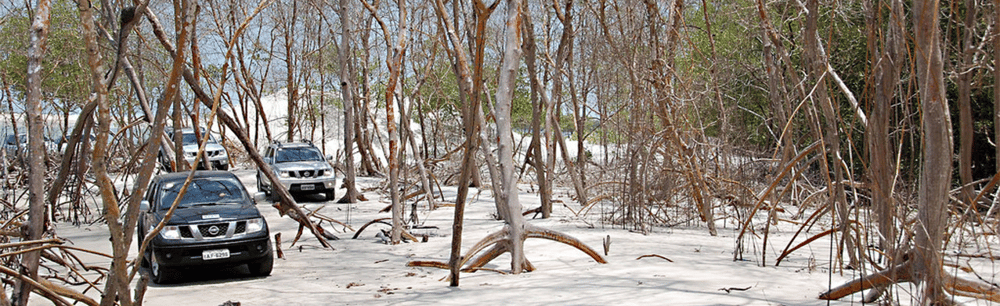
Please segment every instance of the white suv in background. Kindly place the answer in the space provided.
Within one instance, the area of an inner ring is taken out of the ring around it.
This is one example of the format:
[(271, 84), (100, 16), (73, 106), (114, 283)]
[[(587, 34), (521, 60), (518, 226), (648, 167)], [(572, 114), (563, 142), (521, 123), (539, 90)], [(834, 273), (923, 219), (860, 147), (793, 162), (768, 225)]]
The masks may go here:
[(267, 146), (262, 154), (264, 161), (267, 165), (267, 169), (259, 169), (257, 174), (258, 190), (268, 195), (273, 195), (274, 187), (262, 171), (272, 171), (279, 179), (285, 189), (292, 193), (323, 193), (329, 201), (335, 199), (336, 179), (334, 170), (323, 156), (321, 151), (310, 142), (304, 141), (296, 143), (287, 143), (275, 142)]
[[(209, 170), (215, 169), (222, 170), (229, 170), (229, 160), (227, 151), (216, 139), (214, 135), (209, 135), (205, 148), (205, 155), (204, 160), (207, 162)], [(199, 145), (194, 129), (188, 128), (180, 131), (182, 133), (183, 155), (185, 159), (188, 163), (193, 164), (198, 151)], [(159, 156), (161, 165), (165, 169), (170, 169), (171, 161), (169, 156), (161, 149)], [(172, 143), (175, 131), (166, 131), (168, 137)], [(192, 165), (199, 169), (205, 169), (206, 167), (202, 162), (197, 165)], [(201, 127), (199, 136), (203, 137), (206, 130)]]

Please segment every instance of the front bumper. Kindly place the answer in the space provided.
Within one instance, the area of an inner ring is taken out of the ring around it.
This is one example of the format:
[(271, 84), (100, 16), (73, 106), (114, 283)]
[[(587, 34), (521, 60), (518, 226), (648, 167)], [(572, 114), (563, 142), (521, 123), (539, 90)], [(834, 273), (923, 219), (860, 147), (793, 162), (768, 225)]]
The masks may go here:
[(336, 177), (321, 177), (319, 178), (279, 178), (280, 181), (289, 192), (324, 192), (336, 190)]
[[(166, 267), (188, 267), (221, 265), (222, 266), (243, 264), (263, 259), (271, 255), (272, 251), (269, 236), (265, 235), (257, 237), (237, 240), (203, 242), (186, 244), (154, 245), (152, 254), (156, 257), (157, 263)], [(230, 252), (228, 258), (207, 260), (202, 258), (203, 251), (216, 250), (226, 249)]]
[[(207, 156), (206, 160), (208, 164), (210, 164), (213, 169), (217, 169), (226, 168), (228, 165), (228, 156), (224, 155), (208, 157)], [(189, 156), (184, 159), (190, 164), (194, 164), (196, 158)], [(210, 170), (204, 168), (200, 162), (197, 166), (198, 169)]]

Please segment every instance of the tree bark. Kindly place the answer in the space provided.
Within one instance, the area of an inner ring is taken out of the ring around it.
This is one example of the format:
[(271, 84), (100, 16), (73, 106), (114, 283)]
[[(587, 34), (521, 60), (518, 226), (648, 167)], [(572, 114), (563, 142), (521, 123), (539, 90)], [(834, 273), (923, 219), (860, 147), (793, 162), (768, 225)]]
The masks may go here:
[(972, 162), (974, 135), (971, 104), (972, 86), (972, 79), (974, 72), (974, 56), (976, 47), (973, 42), (977, 11), (977, 0), (964, 0), (966, 14), (964, 22), (965, 29), (962, 38), (960, 61), (956, 68), (958, 75), (957, 79), (958, 95), (960, 142), (959, 153), (959, 176), (962, 187), (958, 198), (970, 205), (976, 205), (972, 201), (975, 196), (975, 190), (971, 184), (973, 180), (972, 169)]
[(348, 57), (351, 52), (351, 41), (350, 30), (352, 26), (348, 8), (351, 2), (350, 0), (340, 0), (341, 42), (338, 54), (340, 68), (341, 94), (344, 106), (343, 126), (344, 130), (345, 176), (343, 180), (346, 190), (344, 197), (337, 201), (340, 203), (356, 203), (359, 193), (355, 185), (356, 175), (356, 171), (354, 163), (354, 146), (355, 134), (354, 85), (351, 78), (353, 74), (349, 71)]
[[(1000, 144), (1000, 90), (996, 90), (1000, 87), (1000, 70), (995, 66), (993, 70), (994, 82), (994, 102), (993, 106), (994, 134), (994, 144)], [(1000, 62), (1000, 0), (994, 0), (994, 14), (993, 19), (994, 23), (993, 48), (993, 63)], [(995, 148), (995, 168), (997, 172), (1000, 172), (1000, 148)]]
[(530, 89), (530, 99), (532, 103), (532, 121), (531, 119), (532, 139), (529, 147), (529, 151), (536, 176), (536, 180), (539, 186), (539, 194), (541, 205), (542, 218), (548, 218), (551, 216), (552, 208), (551, 198), (552, 194), (551, 185), (547, 178), (548, 173), (544, 157), (542, 152), (541, 133), (541, 120), (545, 113), (546, 105), (540, 101), (539, 95), (543, 92), (543, 88), (537, 77), (538, 73), (536, 65), (536, 52), (534, 32), (532, 26), (531, 15), (529, 11), (525, 10), (524, 15), (523, 29), (524, 35), (523, 49), (525, 54), (525, 61), (529, 77)]
[(392, 203), (392, 217), (393, 223), (391, 237), (391, 244), (400, 244), (403, 230), (403, 208), (400, 200), (398, 183), (399, 177), (398, 143), (399, 139), (395, 118), (395, 111), (393, 105), (394, 98), (403, 99), (402, 95), (397, 95), (402, 66), (403, 57), (405, 53), (407, 29), (405, 0), (398, 0), (399, 26), (398, 40), (392, 51), (387, 51), (388, 68), (390, 73), (388, 84), (385, 94), (386, 101), (387, 129), (389, 136), (389, 145), (388, 160), (390, 176), (389, 190)]
[(921, 304), (938, 304), (946, 302), (946, 295), (943, 291), (941, 253), (943, 235), (946, 224), (947, 210), (952, 164), (952, 138), (949, 107), (946, 99), (939, 25), (939, 2), (932, 0), (914, 0), (912, 5), (914, 24), (915, 56), (920, 104), (923, 115), (922, 131), (924, 135), (922, 149), (924, 158), (919, 180), (917, 223), (915, 229), (914, 278), (922, 283), (923, 292), (919, 293)]
[[(875, 91), (873, 107), (868, 125), (869, 169), (872, 182), (872, 200), (878, 223), (880, 244), (885, 254), (895, 254), (896, 224), (895, 206), (891, 197), (894, 189), (895, 161), (890, 136), (892, 105), (895, 98), (895, 90), (898, 84), (901, 67), (905, 62), (902, 57), (903, 53), (903, 32), (904, 14), (901, 0), (891, 0), (890, 17), (885, 34), (885, 40), (881, 45), (881, 51), (873, 52), (874, 56), (878, 56), (877, 65), (874, 69)], [(876, 16), (877, 12), (871, 12), (871, 16)]]
[(829, 202), (835, 209), (841, 234), (841, 241), (838, 249), (842, 251), (846, 248), (849, 255), (849, 266), (856, 267), (860, 264), (856, 254), (849, 226), (849, 210), (844, 193), (844, 187), (841, 183), (844, 176), (843, 162), (840, 153), (840, 138), (838, 118), (824, 79), (827, 69), (827, 59), (819, 38), (818, 29), (819, 8), (818, 0), (808, 0), (805, 7), (807, 11), (806, 24), (804, 32), (805, 45), (804, 52), (806, 60), (807, 69), (810, 73), (812, 81), (817, 83), (815, 93), (820, 105), (825, 125), (824, 141), (826, 145), (825, 155), (831, 157), (830, 161), (822, 163), (822, 167), (825, 171), (832, 164), (834, 176), (832, 178), (825, 174), (830, 192)]
[[(31, 28), (31, 43), (29, 47), (28, 56), (25, 105), (28, 124), (28, 160), (29, 172), (28, 181), (29, 201), (28, 224), (25, 240), (37, 240), (41, 238), (47, 223), (45, 211), (44, 192), (44, 178), (46, 170), (43, 158), (45, 149), (43, 143), (44, 127), (42, 117), (42, 59), (46, 52), (50, 20), (51, 1), (47, 0), (40, 0), (37, 6)], [(32, 280), (38, 281), (38, 271), (40, 252), (36, 250), (25, 254), (21, 259), (21, 274)], [(24, 280), (18, 280), (15, 284), (11, 298), (11, 305), (23, 306), (27, 305), (33, 286)]]
[(519, 68), (521, 53), (521, 0), (507, 0), (507, 18), (505, 32), (504, 51), (496, 95), (495, 118), (498, 136), (498, 159), (502, 178), (501, 191), (498, 195), (498, 201), (502, 201), (507, 207), (504, 219), (509, 230), (510, 242), (511, 270), (514, 275), (522, 272), (526, 262), (524, 255), (524, 239), (526, 235), (525, 222), (519, 200), (513, 153), (511, 111), (515, 79)]
[(287, 131), (286, 140), (289, 142), (294, 142), (294, 137), (298, 124), (296, 117), (297, 115), (298, 85), (294, 78), (294, 74), (296, 63), (293, 55), (296, 37), (293, 33), (297, 31), (297, 22), (298, 14), (297, 7), (298, 1), (292, 1), (291, 15), (289, 21), (284, 26), (284, 40), (285, 52), (286, 74), (287, 122)]

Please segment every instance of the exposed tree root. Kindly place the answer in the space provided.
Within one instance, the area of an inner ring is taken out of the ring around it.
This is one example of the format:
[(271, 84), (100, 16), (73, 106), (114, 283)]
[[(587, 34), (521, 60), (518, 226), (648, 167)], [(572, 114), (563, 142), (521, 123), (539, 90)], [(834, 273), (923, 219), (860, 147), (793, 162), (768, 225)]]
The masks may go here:
[(351, 238), (353, 239), (357, 239), (360, 235), (368, 226), (373, 224), (376, 223), (381, 223), (387, 225), (391, 227), (392, 225), (384, 220), (386, 220), (392, 219), (390, 218), (380, 218), (370, 221), (362, 226), (359, 230), (355, 232), (355, 235)]
[(655, 254), (646, 254), (648, 255), (643, 255), (636, 258), (636, 260), (639, 260), (645, 258), (654, 257), (663, 259), (669, 262), (674, 262), (674, 261), (668, 258), (661, 255)]
[[(509, 236), (510, 230), (505, 226), (502, 230), (489, 234), (474, 245), (468, 250), (467, 255), (463, 256), (459, 266), (467, 266), (461, 269), (462, 272), (473, 272), (481, 270), (492, 270), (483, 267), (489, 262), (510, 250), (513, 237)], [(606, 264), (606, 260), (594, 250), (577, 239), (559, 232), (530, 225), (526, 225), (526, 236), (519, 239), (539, 238), (557, 241), (572, 246), (588, 255), (599, 263)], [(429, 267), (445, 269), (449, 269), (448, 264), (443, 262), (427, 261), (411, 261), (406, 265), (413, 267)], [(522, 268), (529, 272), (537, 269), (526, 259)], [(480, 255), (470, 262), (468, 261), (478, 254)]]
[[(391, 218), (381, 218), (370, 221), (362, 226), (355, 234), (351, 239), (357, 239), (366, 228), (371, 225), (376, 223), (380, 223), (391, 227), (393, 225), (385, 220), (391, 220)], [(426, 238), (422, 239), (418, 239), (418, 238), (407, 231), (402, 231), (402, 236), (406, 239), (416, 242), (422, 241), (426, 241)]]
[(988, 300), (994, 302), (1000, 302), (1000, 288), (985, 284), (960, 278), (956, 276), (952, 276), (944, 282), (944, 290), (953, 295), (970, 297), (978, 299)]
[[(785, 257), (798, 249), (818, 239), (831, 234), (835, 229), (829, 229), (825, 231), (811, 237), (792, 248), (787, 248), (782, 253), (776, 260), (775, 266), (778, 266)], [(790, 240), (789, 244), (792, 242)]]
[(895, 283), (912, 281), (912, 274), (910, 261), (907, 261), (902, 264), (886, 270), (879, 271), (867, 276), (851, 281), (821, 294), (818, 299), (829, 300), (834, 300), (842, 298), (851, 294), (878, 287), (885, 287)]
[[(34, 287), (34, 290), (42, 295), (55, 304), (69, 306), (71, 304), (61, 297), (57, 291), (47, 285), (52, 283), (44, 284), (36, 281), (15, 271), (4, 266), (0, 265), (0, 273), (6, 274), (10, 276), (15, 277)], [(88, 298), (91, 302), (87, 305), (99, 305)]]
[(449, 269), (448, 264), (443, 262), (431, 261), (411, 261), (407, 263), (408, 268), (409, 267), (426, 267), (444, 269), (446, 270)]
[[(897, 283), (913, 281), (911, 262), (908, 260), (902, 264), (889, 269), (877, 272), (859, 279), (854, 280), (823, 293), (819, 297), (819, 299), (828, 300), (835, 300), (868, 289), (882, 290), (891, 285)], [(950, 294), (958, 296), (964, 296), (996, 302), (1000, 302), (1000, 287), (979, 282), (967, 280), (959, 277), (942, 272), (946, 279), (944, 283), (945, 290)]]
[(600, 254), (579, 240), (563, 233), (552, 230), (529, 225), (526, 227), (528, 238), (540, 238), (547, 239), (563, 243), (571, 246), (585, 253), (591, 257), (597, 262), (605, 265), (607, 262)]

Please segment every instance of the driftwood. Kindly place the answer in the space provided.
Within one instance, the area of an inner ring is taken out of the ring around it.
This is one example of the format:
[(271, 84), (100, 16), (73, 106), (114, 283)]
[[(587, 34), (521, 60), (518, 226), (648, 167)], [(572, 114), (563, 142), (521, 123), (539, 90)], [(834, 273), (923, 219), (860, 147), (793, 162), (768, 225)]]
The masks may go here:
[(735, 287), (721, 288), (717, 290), (721, 291), (725, 291), (727, 294), (731, 292), (732, 291), (746, 291), (752, 288), (754, 286), (747, 286), (749, 287), (741, 288)]
[(646, 254), (648, 255), (643, 255), (636, 258), (636, 260), (639, 260), (644, 258), (648, 258), (652, 257), (659, 258), (663, 259), (669, 262), (674, 262), (674, 261), (668, 258), (661, 255), (655, 254)]

